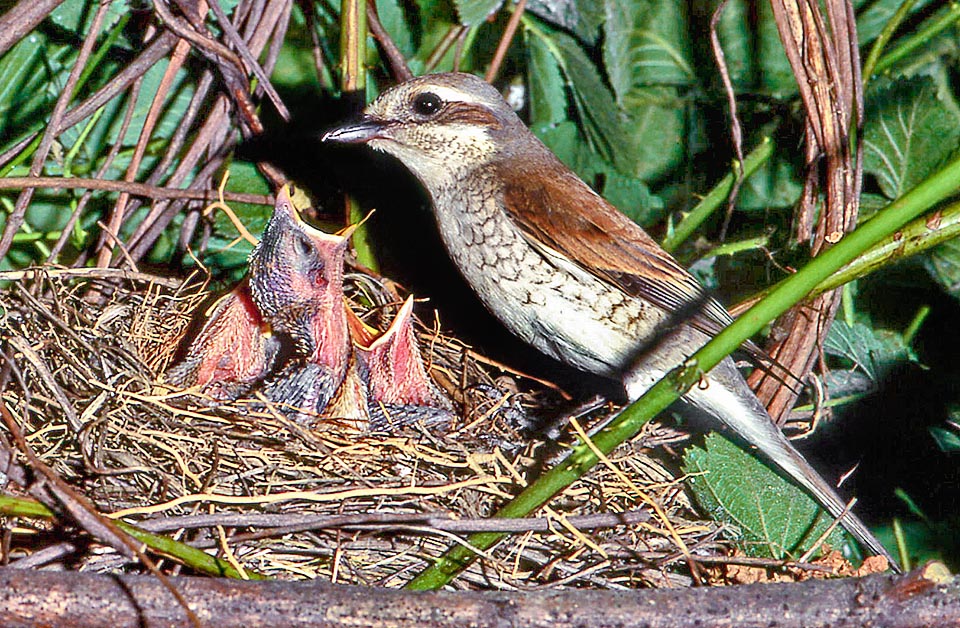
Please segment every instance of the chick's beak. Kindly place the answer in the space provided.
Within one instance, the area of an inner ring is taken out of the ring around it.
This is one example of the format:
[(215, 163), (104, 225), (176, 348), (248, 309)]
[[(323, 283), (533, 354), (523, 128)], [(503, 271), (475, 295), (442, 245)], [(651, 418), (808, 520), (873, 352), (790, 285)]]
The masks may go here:
[(383, 138), (388, 124), (383, 120), (369, 115), (365, 115), (358, 120), (329, 130), (321, 137), (321, 141), (325, 143), (354, 144), (366, 143), (374, 139)]

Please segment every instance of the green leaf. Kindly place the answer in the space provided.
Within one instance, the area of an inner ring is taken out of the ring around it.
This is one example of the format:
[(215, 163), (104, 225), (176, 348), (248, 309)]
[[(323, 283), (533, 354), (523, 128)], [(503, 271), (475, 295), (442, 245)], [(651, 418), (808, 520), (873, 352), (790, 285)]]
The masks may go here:
[(915, 359), (911, 349), (905, 344), (901, 335), (887, 330), (875, 330), (860, 322), (849, 325), (841, 319), (836, 319), (831, 326), (824, 344), (824, 352), (849, 360), (855, 369), (860, 369), (876, 383), (896, 363)]
[(954, 239), (941, 244), (924, 257), (924, 265), (930, 275), (954, 298), (960, 298), (960, 240)]
[(896, 199), (934, 172), (956, 150), (960, 133), (960, 119), (953, 108), (941, 101), (942, 96), (928, 77), (886, 82), (884, 86), (870, 91), (866, 105), (864, 172), (875, 176), (882, 192), (888, 199)]
[[(232, 192), (256, 194), (270, 194), (270, 186), (254, 164), (243, 161), (234, 161), (229, 168), (230, 175), (226, 189)], [(263, 205), (234, 202), (228, 204), (240, 221), (254, 237), (259, 237), (272, 213), (273, 208)], [(218, 210), (214, 219), (214, 232), (227, 238), (235, 238), (239, 236), (239, 232), (224, 212)]]
[(623, 213), (639, 224), (645, 226), (658, 222), (662, 217), (665, 210), (663, 200), (652, 194), (648, 186), (638, 178), (624, 175), (610, 169), (605, 175), (601, 194)]
[[(860, 2), (867, 7), (857, 15), (857, 33), (860, 45), (863, 46), (875, 39), (904, 2), (904, 0), (877, 0), (870, 2)], [(930, 0), (918, 0), (911, 9), (909, 15), (913, 15), (926, 6), (930, 4)]]
[(757, 57), (761, 74), (761, 83), (764, 90), (778, 98), (784, 99), (794, 96), (798, 90), (795, 78), (783, 47), (769, 1), (761, 2), (757, 4)]
[(744, 0), (732, 0), (723, 8), (718, 25), (718, 35), (724, 54), (724, 58), (732, 81), (735, 87), (742, 88), (752, 88), (757, 70), (757, 60), (755, 52), (754, 34), (752, 29), (753, 13), (751, 9)]
[[(721, 435), (714, 433), (705, 438), (705, 448), (691, 447), (684, 456), (683, 472), (691, 475), (690, 486), (699, 504), (715, 519), (736, 526), (739, 532), (738, 543), (747, 555), (778, 559), (800, 557), (831, 524), (831, 519), (806, 492), (781, 477), (769, 467)], [(838, 527), (828, 537), (826, 543), (836, 549), (844, 547), (845, 533)]]
[(605, 13), (603, 55), (608, 75), (619, 104), (623, 107), (633, 89), (651, 85), (689, 85), (695, 81), (690, 51), (689, 30), (683, 4), (670, 0), (637, 0), (633, 2), (618, 0), (605, 0)]
[[(678, 88), (668, 87), (647, 87), (634, 89), (625, 104), (628, 117), (621, 129), (619, 143), (624, 146), (624, 155), (633, 155), (633, 161), (626, 164), (627, 172), (647, 181), (653, 181), (665, 176), (669, 171), (682, 163), (686, 152), (687, 103), (678, 96)], [(614, 162), (622, 169), (624, 164)]]
[(567, 119), (567, 95), (564, 82), (557, 59), (542, 39), (532, 36), (528, 30), (524, 34), (529, 66), (527, 74), (530, 91), (529, 97), (530, 109), (530, 126), (536, 128), (557, 124)]
[(482, 23), (490, 16), (500, 9), (505, 0), (454, 0), (454, 4), (461, 23), (467, 26), (473, 26)]
[(545, 22), (571, 32), (585, 44), (592, 45), (596, 42), (604, 16), (603, 0), (530, 0), (527, 5), (527, 11), (538, 17)]
[(578, 115), (583, 133), (591, 149), (623, 171), (628, 172), (636, 160), (632, 145), (623, 141), (624, 116), (617, 106), (610, 90), (602, 81), (597, 67), (573, 37), (561, 32), (555, 32), (535, 26), (531, 20), (526, 20), (526, 34), (531, 38), (536, 38), (554, 58), (573, 95), (573, 103)]
[(772, 158), (763, 163), (757, 171), (745, 181), (740, 191), (737, 201), (737, 207), (742, 210), (755, 210), (765, 212), (773, 208), (788, 208), (794, 205), (802, 192), (803, 183), (791, 162), (775, 154)]
[(937, 445), (939, 449), (945, 453), (960, 453), (960, 434), (955, 430), (948, 429), (938, 426), (932, 426), (928, 428), (930, 433)]
[(376, 0), (377, 11), (380, 21), (403, 55), (408, 58), (414, 53), (413, 36), (402, 6), (398, 0)]

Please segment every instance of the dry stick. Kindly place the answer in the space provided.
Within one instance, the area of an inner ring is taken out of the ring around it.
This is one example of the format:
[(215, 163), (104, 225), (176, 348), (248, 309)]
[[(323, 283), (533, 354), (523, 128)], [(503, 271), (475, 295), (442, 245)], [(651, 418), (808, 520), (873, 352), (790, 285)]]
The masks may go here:
[[(846, 84), (852, 77), (859, 76), (859, 68), (843, 67), (837, 56), (838, 47), (849, 53), (842, 56), (849, 65), (859, 66), (855, 41), (834, 46), (839, 36), (855, 37), (855, 27), (850, 21), (850, 11), (831, 8), (830, 15), (838, 20), (830, 40), (816, 3), (773, 0), (774, 16), (807, 113), (807, 180), (799, 203), (797, 239), (802, 242), (810, 240), (812, 219), (816, 212), (818, 172), (816, 167), (821, 155), (825, 156), (825, 203), (813, 239), (812, 253), (816, 255), (855, 223), (859, 199), (860, 164), (851, 164), (849, 121), (855, 111), (859, 121), (862, 110), (862, 93), (859, 84)], [(839, 304), (836, 293), (826, 293), (807, 303), (798, 305), (778, 320), (773, 337), (780, 339), (766, 348), (774, 359), (802, 379), (813, 367), (819, 356), (818, 348)], [(782, 423), (796, 399), (797, 393), (759, 370), (750, 375), (749, 382), (774, 418)]]
[[(130, 162), (123, 179), (127, 182), (133, 182), (136, 178), (139, 168), (169, 91), (178, 71), (182, 68), (189, 50), (189, 43), (180, 39), (175, 48), (149, 108)], [(107, 229), (103, 232), (98, 246), (99, 250), (96, 267), (109, 267), (113, 253), (113, 244), (107, 234), (115, 234), (119, 232), (125, 216), (125, 209), (129, 196), (126, 192), (121, 192), (107, 221)]]
[(495, 80), (507, 52), (516, 32), (526, 6), (527, 0), (519, 0), (506, 26), (485, 77), (486, 82), (491, 83)]
[[(134, 242), (133, 237), (127, 244), (130, 257), (135, 260), (142, 258), (149, 250), (185, 204), (186, 200), (175, 200), (171, 202), (157, 203), (155, 207), (161, 210), (153, 222), (146, 224), (141, 224), (145, 229), (142, 236), (131, 246), (129, 242)], [(232, 149), (234, 142), (223, 141), (218, 153), (209, 160), (198, 173), (191, 186), (201, 187), (212, 185), (213, 176), (226, 159), (225, 153)]]
[[(278, 61), (285, 39), (288, 30), (292, 12), (292, 0), (282, 0), (282, 2), (274, 3), (280, 6), (279, 13), (279, 17), (269, 37), (270, 44), (266, 56), (262, 65), (267, 77), (271, 75)], [(260, 90), (265, 89), (258, 84), (257, 91), (257, 95), (260, 95)]]
[[(103, 21), (109, 8), (109, 4), (101, 4), (95, 14), (88, 33), (78, 54), (62, 92), (58, 98), (53, 110), (49, 124), (34, 155), (29, 172), (30, 176), (38, 176), (42, 171), (48, 155), (59, 132), (60, 125), (86, 63), (92, 52)], [(13, 241), (14, 236), (20, 228), (25, 218), (26, 211), (34, 192), (33, 188), (23, 189), (18, 197), (13, 210), (7, 218), (0, 242), (0, 260), (6, 256)]]
[(467, 30), (467, 27), (457, 24), (451, 26), (447, 33), (431, 53), (425, 62), (424, 73), (430, 73), (442, 59), (449, 49), (458, 39), (463, 32)]
[(323, 58), (324, 52), (320, 42), (314, 9), (314, 3), (307, 0), (300, 0), (301, 9), (306, 19), (306, 26), (310, 34), (312, 53), (318, 82), (320, 82), (325, 91), (333, 91), (334, 87), (328, 79), (331, 75), (328, 65)]
[[(532, 628), (563, 626), (589, 626), (602, 627), (640, 625), (656, 628), (686, 628), (709, 625), (761, 626), (775, 624), (787, 628), (825, 626), (840, 628), (930, 626), (955, 626), (960, 620), (960, 587), (942, 565), (926, 567), (902, 577), (875, 575), (864, 578), (753, 586), (604, 591), (571, 589), (560, 591), (439, 591), (427, 595), (366, 586), (339, 585), (317, 582), (255, 582), (189, 577), (176, 580), (199, 614), (220, 626), (324, 626), (331, 628), (354, 626), (522, 626)], [(161, 587), (151, 577), (44, 571), (4, 570), (0, 572), (0, 610), (19, 624), (110, 626), (121, 628), (144, 626), (177, 626), (185, 623), (179, 608), (171, 608)]]
[[(46, 188), (51, 189), (85, 189), (118, 192), (125, 192), (130, 195), (167, 200), (185, 200), (212, 201), (217, 199), (219, 193), (214, 189), (197, 190), (162, 187), (140, 183), (100, 179), (48, 177), (9, 177), (0, 179), (0, 189)], [(242, 193), (223, 192), (224, 199), (230, 201), (271, 206), (275, 203), (272, 196)]]
[(152, 283), (173, 289), (181, 288), (184, 284), (183, 280), (164, 277), (146, 273), (130, 271), (126, 269), (85, 267), (86, 268), (59, 268), (43, 267), (23, 270), (9, 271), (0, 271), (0, 281), (21, 281), (27, 279), (34, 279), (42, 275), (54, 278), (112, 279), (120, 279)]
[(724, 242), (739, 192), (744, 180), (743, 161), (742, 128), (737, 111), (736, 95), (725, 59), (725, 55), (719, 38), (718, 27), (722, 13), (728, 4), (728, 0), (723, 0), (712, 15), (710, 23), (710, 40), (714, 55), (727, 98), (731, 125), (731, 139), (737, 161), (735, 168), (736, 177), (727, 200), (727, 209), (719, 236), (720, 241)]
[[(208, 95), (213, 82), (213, 72), (209, 69), (204, 69), (193, 95), (167, 147), (164, 155), (146, 181), (147, 184), (156, 185), (163, 179), (174, 160), (180, 156), (182, 148), (200, 110)], [(135, 211), (142, 203), (138, 200), (131, 203), (131, 213)]]
[(374, 0), (367, 0), (367, 19), (369, 30), (379, 44), (395, 81), (402, 82), (413, 78), (413, 74), (409, 68), (404, 57), (380, 21)]
[[(246, 49), (253, 55), (259, 55), (271, 33), (275, 31), (282, 40), (289, 17), (290, 5), (286, 2), (272, 2), (265, 11), (253, 11), (260, 19), (256, 22), (248, 22), (244, 35), (249, 40)], [(131, 255), (137, 260), (143, 255), (182, 207), (183, 203), (154, 205), (147, 219), (139, 224), (128, 244), (137, 243), (131, 247)], [(237, 98), (238, 109), (245, 117), (248, 128), (255, 132), (263, 127), (252, 108), (251, 97), (246, 84), (223, 73), (231, 71), (218, 63), (225, 81), (235, 83), (235, 87), (228, 91)], [(200, 144), (209, 144), (211, 153), (222, 153), (233, 147), (233, 140), (214, 134), (205, 135), (201, 132), (190, 151)], [(180, 235), (181, 245), (185, 248), (192, 239), (199, 218), (197, 214), (195, 220), (185, 220)], [(268, 180), (277, 185), (283, 178), (280, 173), (267, 164), (261, 162), (258, 167)], [(281, 48), (273, 47), (264, 65), (264, 71), (271, 72)], [(246, 13), (242, 4), (237, 7), (234, 17), (238, 20)], [(194, 184), (207, 181), (205, 176), (195, 179)], [(223, 158), (218, 156), (215, 160), (218, 167)], [(208, 137), (209, 141), (200, 142), (200, 137)], [(159, 223), (152, 222), (159, 218)]]
[[(200, 621), (192, 611), (184, 598), (167, 577), (158, 570), (154, 562), (140, 550), (140, 544), (118, 528), (114, 522), (98, 513), (92, 503), (85, 497), (78, 493), (59, 477), (56, 472), (39, 459), (27, 442), (15, 419), (4, 402), (0, 402), (0, 417), (13, 437), (18, 449), (26, 456), (31, 468), (44, 478), (45, 482), (40, 483), (36, 482), (23, 487), (42, 503), (53, 510), (64, 509), (84, 529), (99, 540), (109, 545), (122, 555), (131, 558), (137, 557), (174, 597), (187, 615), (192, 624), (199, 627)], [(12, 365), (8, 356), (0, 354), (5, 363), (4, 371), (8, 372)]]
[(31, 31), (53, 11), (64, 0), (21, 0), (16, 5), (8, 9), (0, 18), (0, 57), (12, 46), (17, 43)]
[(162, 1), (154, 4), (169, 28), (192, 43), (197, 51), (207, 58), (219, 70), (226, 87), (236, 106), (239, 114), (239, 120), (245, 124), (240, 128), (246, 135), (262, 133), (263, 127), (256, 113), (256, 107), (252, 100), (241, 59), (223, 44), (211, 37), (197, 17), (187, 11), (192, 7), (184, 0), (175, 0), (193, 23), (187, 23), (171, 14)]
[(236, 28), (219, 5), (218, 0), (210, 0), (210, 7), (224, 31), (226, 39), (238, 52), (242, 60), (246, 62), (248, 67), (260, 82), (259, 87), (263, 89), (281, 117), (285, 122), (289, 122), (291, 116), (280, 96), (270, 82), (266, 72), (241, 38)]
[[(142, 77), (136, 80), (131, 88), (125, 113), (116, 140), (110, 148), (106, 157), (95, 175), (95, 179), (101, 179), (111, 166), (125, 140), (128, 131), (136, 109), (137, 94), (139, 93)], [(87, 189), (82, 195), (57, 241), (51, 250), (46, 263), (54, 263), (69, 239), (77, 222), (82, 215), (87, 204), (92, 196), (92, 189)]]
[[(126, 89), (138, 78), (143, 76), (156, 62), (166, 56), (176, 43), (178, 37), (168, 32), (164, 32), (151, 42), (143, 52), (133, 61), (128, 64), (107, 84), (84, 101), (65, 114), (57, 131), (62, 132), (88, 117)], [(35, 138), (34, 133), (0, 155), (0, 166), (7, 163)]]

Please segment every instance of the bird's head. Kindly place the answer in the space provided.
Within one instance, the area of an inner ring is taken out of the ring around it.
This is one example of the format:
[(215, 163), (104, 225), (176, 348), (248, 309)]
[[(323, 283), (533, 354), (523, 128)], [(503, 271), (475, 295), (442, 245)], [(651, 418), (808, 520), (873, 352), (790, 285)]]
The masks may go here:
[(412, 79), (385, 91), (365, 109), (363, 116), (358, 120), (328, 131), (323, 137), (323, 142), (349, 144), (365, 143), (398, 158), (429, 187), (432, 179), (488, 163), (510, 149), (513, 142), (529, 133), (518, 117), (495, 89), (477, 76), (461, 73), (427, 75)]
[(344, 257), (350, 234), (338, 235), (328, 234), (313, 228), (301, 219), (285, 187), (278, 194), (274, 212), (250, 258), (250, 289), (254, 301), (263, 313), (264, 318), (276, 329), (292, 335), (305, 349), (316, 343), (314, 339), (303, 337), (314, 325), (316, 317), (338, 318), (342, 316), (343, 302), (342, 282)]

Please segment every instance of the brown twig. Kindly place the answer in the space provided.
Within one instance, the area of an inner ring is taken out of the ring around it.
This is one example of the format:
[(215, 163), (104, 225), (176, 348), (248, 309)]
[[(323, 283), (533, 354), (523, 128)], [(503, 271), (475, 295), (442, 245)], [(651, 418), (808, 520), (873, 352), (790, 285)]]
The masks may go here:
[(722, 14), (728, 4), (728, 0), (723, 0), (711, 16), (710, 25), (710, 39), (713, 52), (727, 99), (731, 125), (730, 135), (737, 161), (736, 170), (736, 178), (728, 196), (726, 213), (724, 218), (719, 237), (721, 241), (725, 240), (730, 221), (735, 207), (739, 191), (744, 181), (744, 176), (742, 164), (744, 160), (742, 141), (743, 137), (742, 128), (737, 111), (736, 95), (726, 62), (724, 52), (719, 37), (718, 27)]
[[(126, 183), (135, 181), (142, 160), (174, 79), (182, 67), (189, 51), (189, 43), (182, 39), (177, 44), (154, 95), (140, 131), (138, 139), (124, 176)], [(129, 195), (125, 192), (121, 192), (106, 222), (107, 226), (106, 232), (101, 235), (96, 265), (101, 268), (109, 266), (113, 251), (113, 247), (107, 233), (119, 233), (122, 224)]]
[(32, 30), (42, 21), (57, 7), (65, 0), (21, 0), (16, 5), (7, 9), (0, 17), (0, 56)]
[(380, 46), (395, 81), (402, 82), (413, 78), (413, 74), (409, 68), (403, 55), (379, 20), (379, 18), (374, 0), (367, 0), (367, 19), (369, 29)]
[[(91, 24), (90, 29), (78, 54), (77, 58), (51, 114), (50, 121), (34, 154), (29, 172), (31, 176), (38, 176), (42, 171), (48, 155), (58, 134), (60, 125), (86, 63), (92, 52), (105, 17), (109, 8), (108, 4), (100, 4)], [(28, 188), (23, 190), (18, 197), (13, 210), (7, 217), (5, 227), (0, 238), (0, 258), (5, 257), (12, 245), (14, 236), (24, 222), (27, 208), (33, 195), (33, 188)]]
[(513, 10), (513, 12), (505, 28), (489, 67), (485, 75), (485, 79), (488, 83), (492, 83), (496, 79), (503, 61), (516, 33), (517, 29), (526, 6), (527, 0), (519, 0)]
[[(831, 24), (828, 31), (817, 3), (806, 0), (796, 3), (783, 0), (772, 0), (774, 14), (784, 47), (797, 81), (806, 112), (806, 137), (807, 178), (798, 208), (797, 242), (813, 241), (811, 249), (814, 256), (855, 225), (858, 212), (862, 165), (851, 153), (851, 127), (861, 125), (863, 111), (858, 50), (853, 13), (846, 0), (827, 0), (826, 5)], [(802, 380), (816, 363), (823, 340), (839, 304), (838, 292), (832, 291), (794, 308), (776, 322), (767, 350), (772, 358)], [(774, 418), (782, 423), (796, 400), (797, 392), (757, 369), (749, 381)], [(813, 231), (813, 218), (817, 213), (820, 162), (824, 165), (824, 201), (817, 226)]]
[[(0, 179), (0, 189), (48, 188), (53, 189), (87, 189), (126, 193), (147, 198), (172, 200), (176, 199), (206, 201), (217, 200), (217, 190), (213, 189), (201, 190), (179, 189), (133, 182), (127, 182), (103, 179), (68, 178), (54, 177), (9, 177)], [(241, 193), (223, 192), (224, 200), (236, 202), (265, 205), (273, 205), (274, 201), (271, 196)]]

